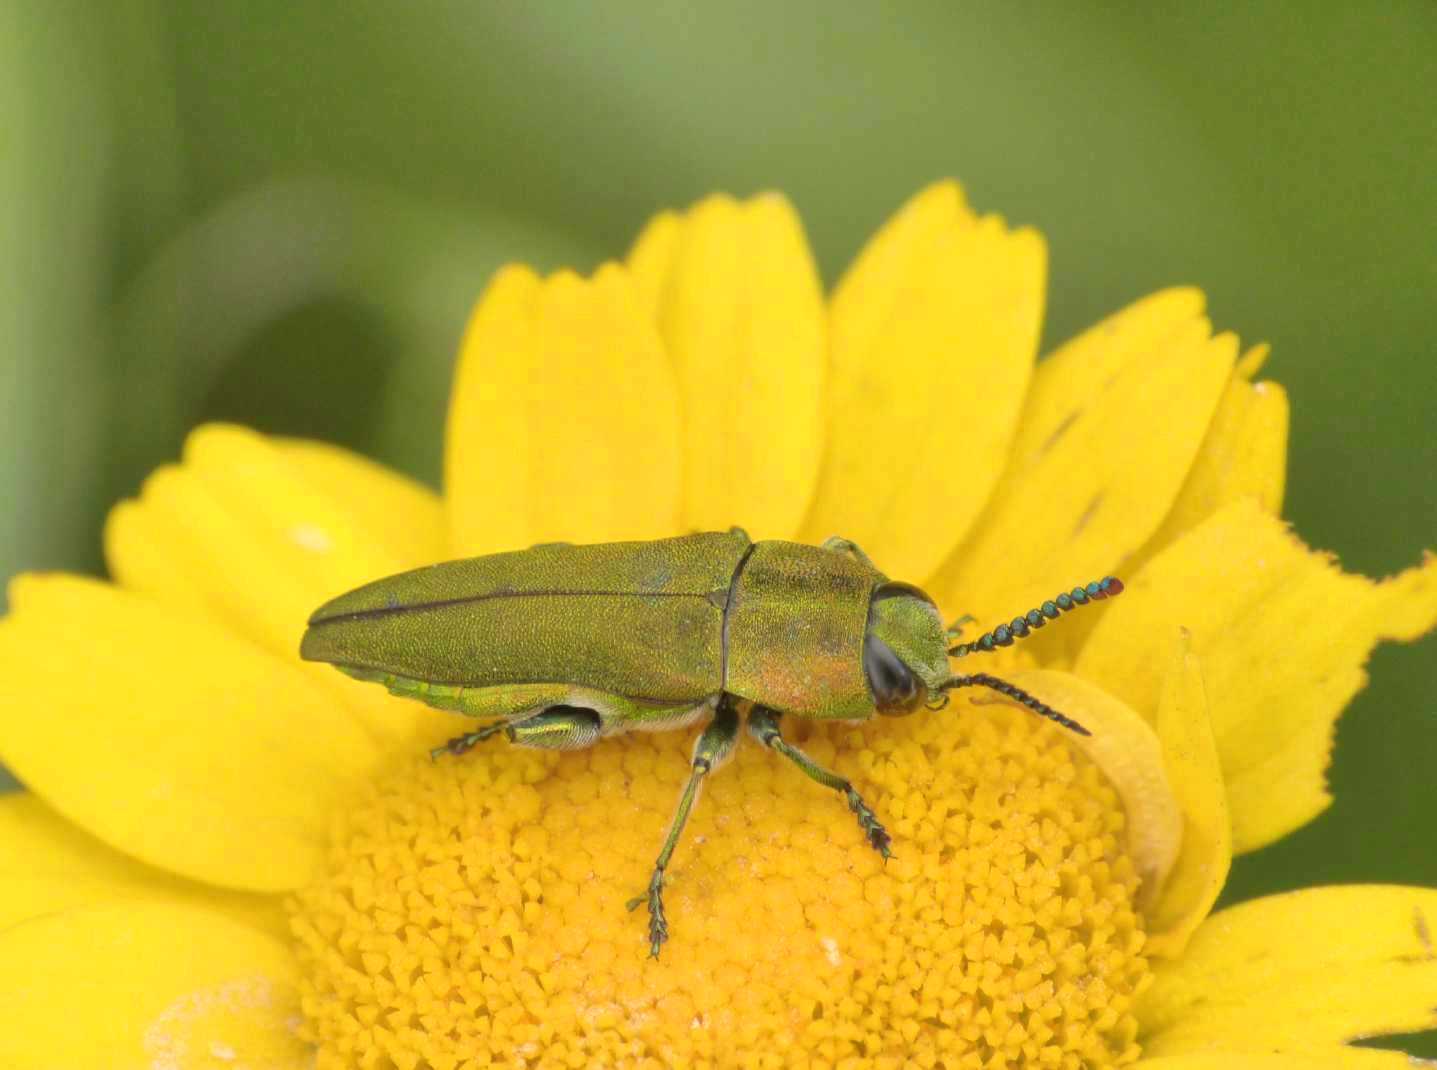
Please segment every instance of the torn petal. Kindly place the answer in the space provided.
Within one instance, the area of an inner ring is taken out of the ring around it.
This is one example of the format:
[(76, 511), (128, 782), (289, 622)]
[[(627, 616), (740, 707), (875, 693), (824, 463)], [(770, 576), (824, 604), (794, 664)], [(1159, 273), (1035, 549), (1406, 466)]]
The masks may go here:
[(1257, 504), (1247, 499), (1228, 506), (1164, 550), (1127, 582), (1128, 593), (1103, 611), (1075, 668), (1084, 677), (1103, 681), (1137, 711), (1156, 711), (1161, 692), (1166, 638), (1175, 624), (1187, 629), (1200, 662), (1232, 817), (1234, 849), (1241, 853), (1270, 843), (1315, 817), (1330, 802), (1324, 775), (1331, 754), (1333, 722), (1366, 681), (1363, 665), (1379, 640), (1413, 640), (1437, 624), (1437, 557), (1380, 583), (1341, 571), (1330, 556), (1309, 549)]

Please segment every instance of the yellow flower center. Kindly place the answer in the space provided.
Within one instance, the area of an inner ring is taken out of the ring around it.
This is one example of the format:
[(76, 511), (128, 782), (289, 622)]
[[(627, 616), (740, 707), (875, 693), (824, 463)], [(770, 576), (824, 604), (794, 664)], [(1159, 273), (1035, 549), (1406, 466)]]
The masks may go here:
[(774, 1065), (803, 1064), (1081, 1067), (1127, 1062), (1137, 1058), (1132, 1000), (1149, 976), (1119, 800), (1100, 773), (1053, 728), (1020, 711), (955, 702), (946, 712), (856, 726), (786, 727), (810, 756), (850, 777), (892, 832), (895, 857), (886, 864), (867, 844), (842, 799), (746, 739), (731, 763), (711, 777), (671, 865), (665, 895), (672, 937), (657, 962), (647, 958), (646, 917), (623, 906), (643, 889), (687, 772), (691, 733), (637, 734), (562, 756), (491, 744), (455, 760), (408, 760), (338, 821), (326, 873), (291, 904), (302, 967), (307, 1036), (320, 1048), (318, 1066), (449, 1070), (474, 1065)]

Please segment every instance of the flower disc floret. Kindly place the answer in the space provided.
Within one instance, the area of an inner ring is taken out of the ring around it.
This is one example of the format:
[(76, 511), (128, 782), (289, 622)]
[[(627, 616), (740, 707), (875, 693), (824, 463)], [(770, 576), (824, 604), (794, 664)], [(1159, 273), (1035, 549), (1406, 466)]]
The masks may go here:
[(815, 727), (803, 746), (853, 779), (889, 820), (897, 853), (885, 866), (838, 802), (758, 748), (745, 746), (705, 794), (671, 872), (667, 903), (676, 941), (658, 963), (644, 958), (625, 900), (642, 888), (688, 762), (682, 734), (635, 735), (566, 756), (528, 753), (498, 746), (453, 761), (408, 763), (377, 783), (368, 799), (340, 817), (324, 876), (294, 901), (291, 915), (305, 975), (303, 1004), (321, 1067), (452, 1068), (486, 1065), (665, 1065), (839, 1065), (851, 1057), (884, 1063), (984, 1067), (1116, 1065), (1137, 1058), (1132, 1000), (1148, 976), (1119, 799), (1095, 766), (1025, 712), (955, 703), (946, 715), (896, 725)]

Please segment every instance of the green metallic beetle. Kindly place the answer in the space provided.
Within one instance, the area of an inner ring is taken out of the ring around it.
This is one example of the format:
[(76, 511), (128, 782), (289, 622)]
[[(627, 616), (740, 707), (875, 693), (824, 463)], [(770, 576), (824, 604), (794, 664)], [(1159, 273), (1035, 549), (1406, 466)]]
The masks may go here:
[(958, 631), (945, 628), (933, 601), (917, 587), (887, 579), (854, 543), (834, 537), (819, 547), (780, 541), (755, 542), (737, 528), (660, 540), (579, 546), (561, 543), (428, 566), (365, 585), (320, 607), (309, 620), (300, 655), (442, 709), (497, 721), (455, 738), (431, 753), (457, 755), (501, 731), (516, 745), (564, 750), (586, 748), (602, 738), (635, 729), (666, 731), (710, 719), (695, 745), (690, 776), (645, 894), (628, 904), (648, 903), (650, 950), (655, 957), (669, 936), (661, 896), (664, 874), (703, 779), (732, 755), (742, 715), (751, 734), (824, 786), (842, 793), (871, 845), (888, 858), (891, 837), (848, 780), (819, 766), (780, 735), (781, 716), (852, 721), (942, 707), (952, 689), (988, 687), (1079, 734), (1087, 730), (1015, 686), (985, 674), (953, 675), (947, 659), (1006, 646), (1076, 605), (1118, 594), (1123, 586), (1113, 578), (1074, 589), (971, 642), (950, 647)]

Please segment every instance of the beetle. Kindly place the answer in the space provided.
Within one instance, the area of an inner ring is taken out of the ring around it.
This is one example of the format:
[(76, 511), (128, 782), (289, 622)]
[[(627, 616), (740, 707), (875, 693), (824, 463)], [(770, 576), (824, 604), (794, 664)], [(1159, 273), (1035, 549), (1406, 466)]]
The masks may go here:
[(648, 904), (650, 954), (656, 957), (669, 932), (661, 898), (665, 872), (704, 779), (731, 756), (743, 721), (750, 735), (844, 798), (871, 846), (889, 858), (891, 837), (850, 781), (816, 763), (782, 736), (783, 717), (858, 721), (943, 707), (954, 689), (976, 686), (994, 690), (1072, 731), (1089, 735), (1081, 725), (1010, 683), (986, 674), (954, 675), (947, 660), (1010, 645), (1070, 608), (1121, 593), (1122, 583), (1111, 577), (1073, 589), (968, 643), (953, 645), (963, 621), (945, 629), (934, 601), (916, 586), (888, 579), (854, 542), (836, 536), (817, 546), (783, 541), (752, 541), (741, 528), (650, 541), (581, 545), (558, 543), (432, 565), (373, 582), (326, 602), (309, 619), (300, 654), (435, 707), (493, 721), (433, 749), (430, 756), (459, 755), (500, 732), (516, 745), (570, 751), (629, 730), (673, 730), (708, 719), (694, 747), (691, 771), (645, 892), (627, 905)]

